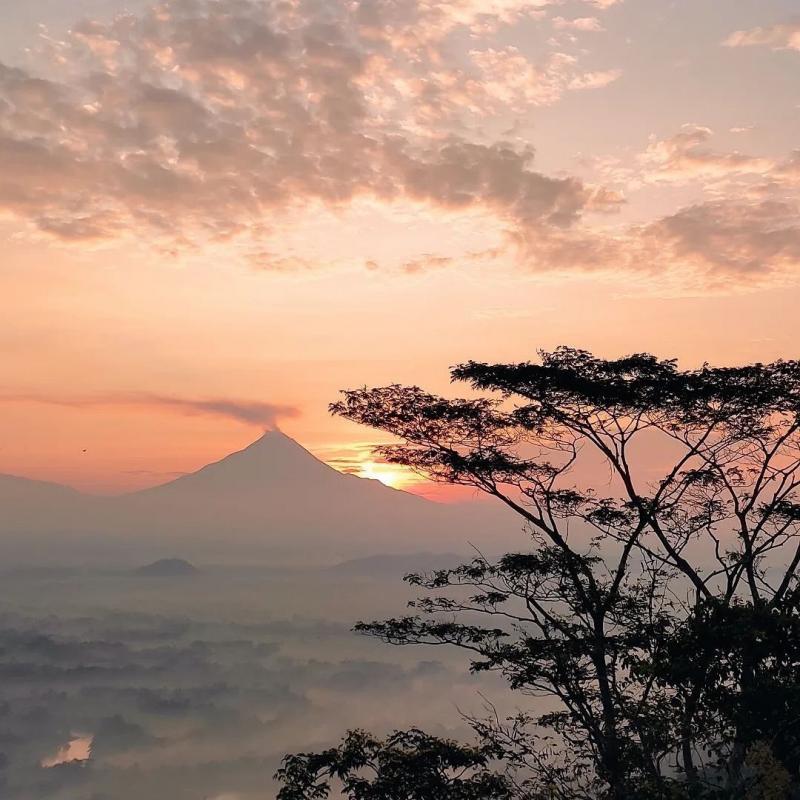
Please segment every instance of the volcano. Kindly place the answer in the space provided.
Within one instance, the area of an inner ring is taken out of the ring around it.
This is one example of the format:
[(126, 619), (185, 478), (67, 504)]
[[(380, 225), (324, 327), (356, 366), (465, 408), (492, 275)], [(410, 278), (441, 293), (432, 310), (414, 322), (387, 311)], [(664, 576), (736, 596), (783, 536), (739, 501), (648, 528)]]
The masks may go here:
[[(157, 560), (177, 552), (206, 561), (321, 564), (385, 553), (464, 551), (469, 541), (487, 547), (509, 538), (515, 527), (506, 514), (486, 503), (442, 505), (387, 486), (378, 481), (341, 473), (320, 460), (281, 431), (270, 431), (243, 449), (165, 484), (118, 497), (93, 497), (56, 485), (0, 476), (0, 498), (13, 489), (14, 513), (0, 521), (0, 554), (12, 544), (44, 553), (70, 555), (72, 561), (92, 555), (106, 561)], [(40, 563), (30, 554), (27, 562)]]

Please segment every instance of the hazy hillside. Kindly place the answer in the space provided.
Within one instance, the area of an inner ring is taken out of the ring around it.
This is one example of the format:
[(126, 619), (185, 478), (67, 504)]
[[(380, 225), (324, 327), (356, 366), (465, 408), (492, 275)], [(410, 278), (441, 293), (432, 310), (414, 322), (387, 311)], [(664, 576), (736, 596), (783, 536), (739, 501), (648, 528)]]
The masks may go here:
[(272, 430), (243, 450), (166, 484), (135, 493), (109, 498), (90, 497), (60, 486), (7, 477), (0, 478), (0, 494), (5, 512), (0, 525), (0, 550), (5, 558), (24, 563), (146, 562), (180, 553), (183, 557), (241, 564), (250, 560), (320, 564), (386, 553), (465, 552), (469, 542), (485, 545), (516, 536), (518, 527), (502, 510), (483, 504), (449, 505), (434, 503), (375, 481), (341, 473), (322, 462), (285, 434)]

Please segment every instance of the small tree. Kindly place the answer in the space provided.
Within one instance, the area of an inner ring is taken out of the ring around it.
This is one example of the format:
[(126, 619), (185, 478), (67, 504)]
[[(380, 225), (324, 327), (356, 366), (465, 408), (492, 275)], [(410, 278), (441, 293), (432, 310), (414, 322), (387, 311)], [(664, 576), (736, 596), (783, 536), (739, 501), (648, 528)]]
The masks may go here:
[[(430, 593), (415, 603), (413, 616), (357, 625), (357, 629), (395, 644), (450, 644), (470, 652), (473, 671), (498, 671), (517, 692), (555, 701), (550, 709), (509, 720), (473, 720), (474, 727), (519, 798), (759, 797), (785, 784), (787, 795), (800, 786), (800, 585), (796, 577), (800, 558), (800, 362), (679, 371), (675, 362), (642, 355), (606, 361), (579, 350), (561, 348), (540, 354), (541, 363), (491, 365), (471, 362), (453, 369), (452, 378), (491, 395), (452, 401), (401, 385), (347, 392), (333, 412), (395, 435), (403, 444), (379, 448), (383, 457), (439, 481), (476, 487), (513, 510), (526, 525), (533, 547), (492, 562), (482, 556), (456, 568), (406, 578)], [(388, 793), (368, 797), (405, 798), (413, 795)], [(602, 474), (605, 491), (592, 488)]]

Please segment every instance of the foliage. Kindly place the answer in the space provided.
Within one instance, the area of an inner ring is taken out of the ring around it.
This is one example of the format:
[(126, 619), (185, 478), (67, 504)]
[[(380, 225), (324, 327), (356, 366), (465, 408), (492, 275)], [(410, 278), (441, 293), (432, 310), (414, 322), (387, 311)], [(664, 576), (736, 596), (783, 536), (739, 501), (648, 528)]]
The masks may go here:
[[(334, 413), (394, 434), (402, 443), (381, 448), (381, 456), (439, 481), (476, 487), (518, 513), (531, 537), (531, 547), (493, 562), (482, 556), (455, 568), (406, 578), (428, 593), (413, 605), (413, 615), (356, 626), (392, 644), (450, 644), (469, 652), (472, 670), (501, 672), (515, 692), (555, 700), (556, 710), (509, 720), (472, 720), (481, 744), (493, 749), (518, 797), (602, 798), (767, 796), (785, 781), (786, 797), (800, 788), (800, 584), (796, 578), (800, 557), (800, 364), (793, 361), (680, 371), (674, 362), (643, 354), (606, 361), (579, 350), (561, 348), (540, 354), (542, 363), (492, 365), (472, 362), (453, 368), (452, 378), (488, 395), (453, 401), (400, 385), (345, 392)], [(591, 485), (602, 470), (605, 494)]]
[(301, 754), (288, 757), (277, 775), (285, 784), (279, 793), (278, 800), (303, 800), (328, 797), (330, 790), (328, 779), (335, 777), (340, 779), (344, 793), (353, 800), (511, 800), (511, 788), (508, 780), (486, 768), (491, 754), (486, 746), (472, 747), (430, 736), (416, 729), (403, 732), (396, 732), (383, 741), (376, 739), (362, 731), (351, 731), (340, 746), (315, 754)]

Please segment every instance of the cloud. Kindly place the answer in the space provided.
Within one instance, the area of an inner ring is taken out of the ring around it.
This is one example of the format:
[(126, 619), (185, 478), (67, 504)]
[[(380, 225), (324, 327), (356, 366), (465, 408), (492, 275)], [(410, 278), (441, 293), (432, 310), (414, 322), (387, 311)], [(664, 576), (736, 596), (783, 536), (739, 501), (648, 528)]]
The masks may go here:
[(523, 237), (519, 243), (522, 258), (535, 270), (569, 269), (609, 273), (620, 270), (651, 277), (658, 291), (674, 292), (721, 289), (744, 289), (795, 280), (800, 262), (800, 211), (796, 187), (800, 181), (800, 158), (796, 152), (782, 159), (713, 148), (713, 130), (704, 126), (688, 123), (672, 136), (661, 139), (652, 136), (646, 150), (634, 157), (631, 167), (618, 160), (597, 164), (602, 177), (635, 190), (645, 185), (671, 184), (693, 188), (706, 198), (648, 222), (600, 231), (581, 227), (555, 234), (546, 230), (531, 241)]
[(438, 43), (455, 30), (465, 30), (474, 36), (493, 33), (503, 26), (510, 26), (522, 20), (541, 17), (546, 8), (558, 4), (561, 0), (428, 0), (424, 2), (414, 2), (410, 0), (362, 0), (354, 5), (360, 33), (367, 38), (388, 43), (394, 48), (422, 47)]
[(776, 165), (772, 177), (792, 182), (800, 182), (800, 150), (795, 150), (788, 158)]
[[(441, 254), (429, 253), (423, 253), (417, 257), (405, 261), (399, 264), (399, 270), (408, 274), (425, 273), (451, 267), (457, 264), (463, 266), (467, 264), (491, 261), (503, 254), (504, 246), (465, 252), (458, 259)], [(379, 265), (375, 263), (373, 267), (368, 265), (368, 269), (377, 269)]]
[(454, 259), (451, 257), (426, 253), (419, 257), (406, 262), (402, 265), (401, 269), (405, 272), (410, 273), (427, 272), (431, 270), (440, 269), (449, 266), (453, 263)]
[(726, 153), (713, 150), (706, 146), (714, 134), (710, 128), (687, 123), (676, 135), (661, 140), (652, 138), (645, 152), (640, 156), (639, 161), (645, 171), (646, 181), (685, 181), (727, 178), (738, 175), (754, 175), (763, 177), (777, 166), (773, 159), (752, 156), (737, 152)]
[(620, 78), (622, 74), (622, 70), (613, 70), (589, 72), (573, 77), (567, 87), (571, 90), (585, 90), (602, 88), (612, 83)]
[(189, 398), (151, 393), (120, 393), (116, 394), (81, 397), (55, 397), (27, 394), (10, 394), (0, 395), (0, 403), (36, 403), (73, 408), (119, 407), (151, 411), (160, 410), (186, 415), (205, 415), (221, 417), (250, 425), (257, 425), (267, 428), (275, 428), (280, 420), (298, 416), (300, 412), (295, 406), (255, 401), (225, 398)]
[[(477, 141), (469, 132), (479, 118), (499, 111), (510, 101), (532, 106), (554, 102), (566, 91), (604, 86), (615, 73), (583, 73), (574, 57), (556, 51), (534, 66), (516, 50), (474, 49), (469, 70), (456, 66), (437, 45), (453, 31), (478, 28), (489, 20), (506, 25), (549, 4), (545, 0), (441, 3), (391, 2), (334, 3), (315, 8), (241, 0), (170, 0), (138, 16), (126, 15), (109, 23), (87, 22), (76, 25), (64, 41), (46, 41), (51, 67), (39, 74), (0, 65), (0, 209), (30, 222), (35, 229), (68, 242), (100, 241), (128, 236), (173, 250), (215, 241), (244, 240), (250, 262), (259, 268), (285, 270), (308, 266), (304, 257), (280, 255), (264, 244), (283, 215), (314, 202), (341, 207), (364, 195), (388, 202), (409, 197), (435, 208), (483, 208), (516, 226), (535, 220), (552, 225), (572, 224), (602, 196), (576, 179), (547, 177), (533, 168), (533, 150), (514, 143)], [(473, 118), (460, 119), (466, 108)]]
[(301, 256), (283, 254), (266, 250), (259, 250), (247, 254), (247, 261), (255, 270), (270, 272), (293, 272), (304, 271), (316, 268), (319, 264)]
[(575, 57), (562, 52), (554, 52), (538, 64), (531, 63), (515, 46), (502, 49), (471, 50), (470, 54), (472, 61), (481, 70), (481, 79), (476, 85), (485, 97), (483, 107), (500, 111), (501, 107), (525, 105), (534, 106), (551, 105), (559, 100), (567, 91), (600, 88), (617, 79), (622, 73), (618, 70), (585, 73), (580, 70)]
[(800, 51), (800, 19), (768, 26), (736, 31), (731, 34), (724, 40), (723, 45), (729, 47), (764, 46), (768, 46), (775, 50), (784, 50), (788, 49)]
[[(70, 242), (134, 239), (173, 252), (222, 242), (252, 268), (267, 271), (300, 271), (322, 266), (315, 255), (280, 245), (279, 232), (311, 209), (342, 210), (365, 200), (384, 206), (411, 201), (435, 216), (470, 211), (505, 238), (530, 271), (631, 271), (650, 275), (651, 267), (740, 284), (743, 275), (783, 275), (793, 264), (795, 221), (789, 187), (796, 185), (797, 164), (711, 148), (711, 130), (694, 124), (667, 138), (653, 141), (627, 174), (629, 185), (698, 182), (715, 186), (714, 202), (679, 208), (648, 224), (611, 226), (609, 220), (625, 203), (625, 182), (603, 187), (569, 174), (548, 175), (538, 169), (532, 145), (490, 136), (491, 125), (511, 108), (521, 120), (531, 110), (558, 102), (566, 93), (602, 89), (621, 77), (618, 68), (585, 70), (581, 57), (550, 43), (535, 59), (512, 46), (490, 47), (489, 32), (537, 16), (554, 2), (513, 0), (440, 2), (389, 0), (298, 4), (237, 0), (169, 0), (140, 14), (76, 25), (63, 41), (46, 40), (47, 63), (36, 73), (0, 65), (0, 210), (26, 221), (36, 232)], [(228, 401), (139, 398), (139, 402), (187, 413), (214, 413), (247, 422), (274, 420), (269, 409), (225, 405)], [(406, 273), (449, 265), (456, 255), (420, 253), (404, 259)], [(597, 30), (597, 16), (555, 17), (564, 29)], [(599, 0), (587, 5), (600, 11), (615, 4)], [(725, 185), (745, 181), (746, 195)], [(776, 219), (765, 218), (766, 208), (778, 209)]]
[[(279, 420), (298, 416), (299, 411), (295, 406), (281, 405), (261, 402), (224, 399), (190, 399), (159, 395), (144, 395), (141, 402), (148, 407), (157, 407), (174, 410), (180, 413), (218, 416), (249, 424), (255, 424), (269, 428), (276, 426)], [(138, 399), (133, 397), (132, 402), (137, 405)]]
[(800, 263), (800, 209), (797, 202), (770, 199), (748, 200), (725, 199), (694, 204), (647, 224), (630, 226), (613, 231), (571, 230), (558, 232), (541, 230), (517, 237), (515, 243), (520, 257), (530, 270), (545, 272), (557, 270), (617, 275), (621, 269), (630, 275), (640, 274), (654, 279), (658, 291), (678, 292), (727, 288), (758, 288), (771, 281), (783, 282), (795, 275)]
[(375, 450), (378, 445), (374, 442), (348, 442), (347, 444), (335, 445), (326, 449), (319, 454), (327, 464), (342, 472), (349, 474), (358, 474), (363, 470), (365, 463), (369, 462), (383, 464), (387, 463)]
[(585, 32), (599, 32), (605, 30), (597, 17), (584, 17), (569, 19), (559, 16), (552, 19), (553, 27), (558, 30), (569, 30)]
[(710, 202), (689, 207), (645, 227), (642, 232), (643, 244), (652, 252), (659, 252), (663, 247), (675, 262), (693, 264), (707, 272), (760, 282), (771, 273), (796, 268), (800, 261), (800, 210), (796, 204), (766, 200), (757, 204), (732, 201)]

